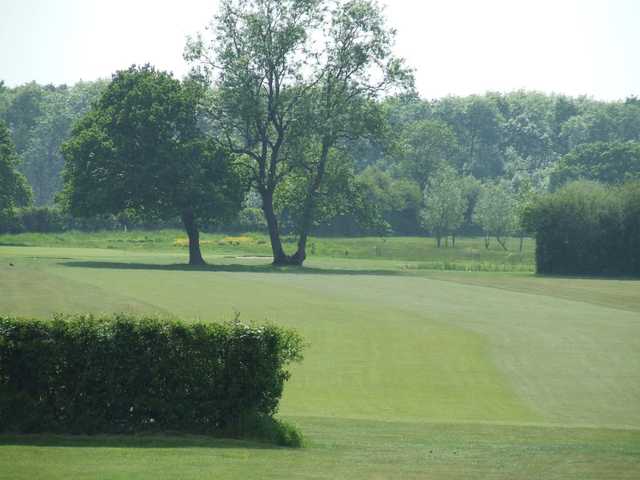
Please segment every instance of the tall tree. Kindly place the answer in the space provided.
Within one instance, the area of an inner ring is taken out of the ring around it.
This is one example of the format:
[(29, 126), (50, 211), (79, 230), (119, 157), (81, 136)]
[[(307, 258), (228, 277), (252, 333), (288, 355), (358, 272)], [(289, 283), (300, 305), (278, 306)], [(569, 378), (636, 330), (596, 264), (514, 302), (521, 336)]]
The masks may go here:
[(189, 264), (196, 265), (205, 263), (200, 250), (198, 223), (207, 220), (222, 220), (235, 214), (239, 209), (244, 193), (240, 180), (224, 151), (204, 136), (198, 125), (198, 105), (202, 90), (194, 84), (182, 84), (166, 73), (149, 66), (134, 67), (116, 73), (106, 90), (91, 110), (74, 129), (71, 139), (62, 147), (65, 158), (65, 187), (63, 202), (73, 214), (83, 216), (132, 210), (141, 215), (165, 219), (181, 217), (189, 239)]
[[(380, 117), (373, 99), (410, 77), (391, 51), (394, 32), (386, 28), (383, 15), (375, 3), (365, 0), (223, 0), (211, 27), (214, 37), (208, 43), (201, 36), (188, 43), (185, 56), (195, 64), (200, 74), (212, 81), (216, 92), (210, 111), (213, 128), (231, 151), (243, 155), (253, 186), (260, 194), (269, 232), (274, 265), (302, 264), (306, 257), (306, 243), (317, 209), (328, 167), (333, 156), (347, 140), (360, 137), (377, 125)], [(305, 183), (297, 200), (301, 211), (295, 227), (298, 237), (297, 250), (289, 256), (283, 249), (274, 202), (280, 184), (293, 177)]]
[(0, 217), (4, 217), (12, 215), (14, 208), (27, 205), (30, 201), (31, 197), (31, 192), (24, 176), (16, 170), (19, 160), (9, 130), (4, 122), (0, 120)]

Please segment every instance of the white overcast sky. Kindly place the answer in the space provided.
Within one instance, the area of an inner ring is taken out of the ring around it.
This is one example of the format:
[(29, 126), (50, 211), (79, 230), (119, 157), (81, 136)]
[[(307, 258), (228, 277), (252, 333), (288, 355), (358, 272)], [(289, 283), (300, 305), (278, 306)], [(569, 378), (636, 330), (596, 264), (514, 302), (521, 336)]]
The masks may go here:
[[(622, 99), (631, 95), (640, 95), (640, 0), (384, 0), (389, 24), (398, 30), (396, 50), (415, 70), (418, 90), (425, 98), (524, 89), (579, 95), (585, 94), (598, 99)], [(109, 76), (116, 70), (148, 62), (181, 76), (188, 70), (181, 56), (186, 36), (202, 30), (217, 8), (217, 0), (0, 0), (0, 78), (10, 87), (33, 80), (42, 83), (67, 84)]]

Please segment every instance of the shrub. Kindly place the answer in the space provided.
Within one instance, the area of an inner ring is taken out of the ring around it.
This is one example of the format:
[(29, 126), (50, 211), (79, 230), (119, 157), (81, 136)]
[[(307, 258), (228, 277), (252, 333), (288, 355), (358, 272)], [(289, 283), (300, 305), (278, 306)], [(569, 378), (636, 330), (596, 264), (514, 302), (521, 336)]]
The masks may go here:
[[(294, 332), (273, 325), (249, 326), (236, 322), (226, 324), (194, 323), (118, 314), (96, 317), (91, 315), (57, 316), (47, 321), (0, 316), (0, 431), (91, 433), (120, 433), (150, 430), (247, 434), (248, 419), (274, 422), (272, 415), (276, 412), (284, 383), (289, 377), (286, 365), (301, 358), (301, 338)], [(288, 438), (274, 438), (283, 442)]]
[(591, 182), (582, 181), (569, 184), (558, 191), (538, 198), (525, 212), (523, 220), (527, 229), (536, 235), (536, 265), (538, 273), (567, 274), (640, 275), (640, 182), (631, 182), (619, 187), (606, 186)]

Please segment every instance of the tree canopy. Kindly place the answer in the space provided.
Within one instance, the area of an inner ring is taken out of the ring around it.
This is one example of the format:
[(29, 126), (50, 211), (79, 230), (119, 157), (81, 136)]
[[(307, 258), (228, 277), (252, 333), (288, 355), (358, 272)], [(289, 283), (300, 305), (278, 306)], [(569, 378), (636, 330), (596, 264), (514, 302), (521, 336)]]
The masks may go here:
[(581, 179), (598, 181), (603, 183), (616, 184), (635, 179), (640, 179), (640, 141), (628, 141), (626, 142), (598, 142), (580, 145), (560, 159), (551, 177), (551, 185), (553, 189), (571, 181)]
[(27, 205), (31, 199), (31, 191), (24, 176), (16, 170), (19, 160), (9, 130), (5, 124), (0, 119), (0, 217), (11, 215), (15, 207)]
[(227, 153), (203, 134), (198, 125), (198, 106), (202, 91), (197, 84), (179, 82), (166, 73), (147, 65), (117, 72), (102, 95), (89, 112), (74, 128), (71, 139), (65, 143), (63, 150), (66, 162), (64, 174), (65, 184), (63, 202), (74, 215), (84, 216), (130, 210), (142, 215), (164, 219), (180, 216), (190, 239), (190, 264), (204, 263), (200, 252), (198, 222), (213, 220), (221, 221), (237, 213), (244, 195), (244, 189)]

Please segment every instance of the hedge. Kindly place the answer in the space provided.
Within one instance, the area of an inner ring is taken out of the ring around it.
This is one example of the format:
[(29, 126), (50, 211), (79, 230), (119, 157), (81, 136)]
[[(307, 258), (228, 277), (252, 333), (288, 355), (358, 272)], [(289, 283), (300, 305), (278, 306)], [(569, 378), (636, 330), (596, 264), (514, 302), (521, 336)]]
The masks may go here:
[(580, 181), (571, 183), (554, 193), (545, 195), (536, 200), (526, 211), (523, 219), (525, 226), (536, 237), (536, 265), (538, 274), (585, 274), (635, 276), (640, 275), (640, 182), (632, 182), (619, 186), (606, 186), (594, 182)]
[[(87, 232), (102, 231), (114, 231), (128, 229), (156, 230), (166, 228), (183, 229), (181, 218), (166, 220), (154, 218), (143, 218), (127, 212), (116, 215), (103, 215), (86, 218), (74, 217), (56, 207), (48, 206), (15, 208), (9, 215), (0, 215), (0, 234), (39, 233), (56, 233), (75, 230)], [(202, 230), (208, 232), (233, 232), (266, 231), (266, 223), (261, 210), (256, 208), (244, 208), (233, 221), (222, 224), (202, 224)]]
[(58, 315), (48, 321), (0, 316), (0, 432), (123, 433), (153, 430), (204, 433), (240, 432), (243, 422), (256, 422), (257, 418), (270, 419), (277, 409), (284, 383), (290, 375), (286, 368), (289, 363), (301, 359), (302, 340), (295, 332), (272, 325), (249, 326), (236, 322), (226, 324), (198, 323), (117, 314), (112, 316), (75, 315), (69, 316)]

